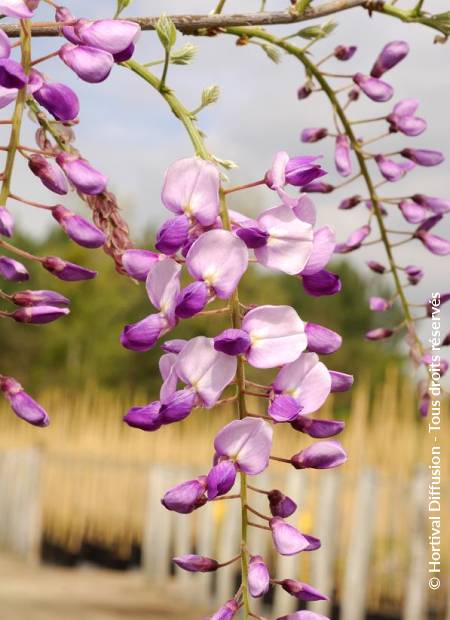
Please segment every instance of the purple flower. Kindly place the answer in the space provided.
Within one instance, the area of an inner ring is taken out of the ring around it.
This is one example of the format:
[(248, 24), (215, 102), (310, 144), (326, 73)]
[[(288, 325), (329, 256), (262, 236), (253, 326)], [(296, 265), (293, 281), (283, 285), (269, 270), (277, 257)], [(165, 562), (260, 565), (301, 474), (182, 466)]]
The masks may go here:
[(399, 208), (402, 214), (406, 221), (413, 224), (420, 224), (424, 222), (428, 217), (429, 213), (427, 209), (417, 204), (417, 203), (405, 200), (402, 200), (399, 204)]
[(335, 436), (341, 432), (345, 426), (345, 422), (334, 420), (313, 419), (302, 415), (301, 415), (291, 422), (291, 426), (296, 430), (315, 438), (327, 438)]
[(214, 445), (216, 452), (219, 457), (227, 457), (235, 463), (238, 470), (250, 475), (257, 475), (266, 469), (268, 465), (272, 442), (273, 431), (270, 425), (260, 419), (247, 417), (240, 420), (235, 420), (225, 426), (216, 436), (214, 441)]
[(199, 555), (189, 555), (191, 554), (174, 557), (172, 560), (175, 564), (184, 570), (195, 573), (200, 572), (205, 573), (214, 571), (218, 569), (220, 565), (216, 560), (211, 558)]
[(128, 275), (137, 280), (142, 281), (146, 281), (148, 275), (153, 266), (161, 259), (161, 255), (155, 253), (147, 250), (137, 249), (129, 249), (124, 252), (121, 258), (123, 266)]
[[(314, 412), (321, 407), (330, 393), (331, 385), (331, 378), (328, 370), (315, 353), (303, 353), (298, 359), (291, 363), (284, 365), (278, 373), (273, 383), (273, 389), (277, 395), (284, 394), (292, 397), (301, 409), (302, 415)], [(278, 397), (279, 396), (275, 396), (275, 401)]]
[(305, 583), (300, 582), (296, 580), (290, 579), (284, 579), (284, 580), (277, 582), (286, 592), (300, 600), (311, 601), (328, 600), (328, 597), (322, 594), (317, 590), (311, 586)]
[(415, 285), (418, 284), (423, 277), (424, 273), (422, 269), (420, 267), (412, 265), (409, 265), (405, 267), (405, 272), (407, 276), (408, 281), (411, 285)]
[(28, 160), (29, 169), (38, 177), (46, 188), (59, 195), (64, 195), (68, 193), (69, 187), (66, 178), (60, 168), (56, 167), (40, 154), (32, 154)]
[(439, 236), (428, 233), (426, 230), (420, 230), (420, 229), (414, 233), (414, 237), (420, 240), (427, 249), (434, 254), (444, 256), (450, 254), (450, 241), (447, 240)]
[(107, 183), (107, 179), (103, 174), (92, 167), (88, 161), (78, 156), (78, 155), (62, 152), (57, 155), (56, 160), (61, 167), (68, 178), (73, 184), (78, 191), (90, 195), (96, 195), (101, 193), (105, 190)]
[(120, 341), (123, 347), (134, 351), (143, 352), (150, 350), (163, 333), (166, 331), (167, 323), (163, 316), (159, 314), (152, 314), (133, 324), (129, 324), (125, 326), (120, 337)]
[(235, 290), (248, 265), (248, 251), (243, 241), (237, 238), (230, 231), (217, 229), (209, 231), (201, 235), (192, 245), (186, 257), (186, 266), (192, 277), (197, 280), (203, 280), (214, 292), (216, 296), (222, 299), (227, 299)]
[(444, 156), (442, 152), (438, 151), (423, 149), (417, 149), (405, 148), (399, 153), (404, 157), (410, 160), (416, 164), (427, 167), (438, 165), (444, 161)]
[(323, 127), (318, 128), (305, 128), (302, 132), (300, 138), (303, 143), (314, 143), (324, 138), (328, 135), (328, 129)]
[(97, 20), (92, 22), (81, 20), (75, 24), (74, 31), (84, 45), (100, 49), (113, 55), (123, 51), (136, 42), (140, 34), (140, 26), (135, 22), (124, 20), (119, 20), (106, 19), (102, 20)]
[(375, 160), (378, 166), (380, 172), (385, 179), (391, 182), (395, 182), (399, 180), (404, 177), (411, 167), (405, 167), (403, 163), (398, 163), (393, 160), (382, 155), (376, 155)]
[(299, 156), (290, 158), (287, 152), (281, 150), (275, 156), (270, 170), (266, 173), (265, 180), (269, 188), (279, 191), (287, 184), (295, 186), (303, 186), (326, 174), (319, 164), (314, 163), (320, 158), (316, 156)]
[(14, 304), (26, 307), (33, 306), (46, 305), (62, 307), (68, 306), (71, 301), (59, 293), (48, 290), (23, 290), (17, 292), (12, 295), (12, 300)]
[(375, 328), (375, 329), (368, 331), (365, 335), (365, 339), (370, 340), (376, 340), (385, 339), (391, 337), (394, 333), (392, 329), (384, 328)]
[(61, 60), (83, 80), (89, 83), (98, 83), (104, 81), (109, 75), (114, 64), (114, 58), (110, 53), (91, 46), (77, 45), (71, 43), (67, 43), (60, 48), (59, 53)]
[(65, 84), (44, 82), (42, 86), (33, 93), (34, 99), (57, 119), (64, 122), (73, 120), (79, 115), (79, 101), (75, 92)]
[(304, 324), (294, 309), (289, 306), (275, 306), (267, 305), (255, 308), (249, 311), (245, 316), (242, 323), (242, 329), (246, 331), (250, 338), (250, 347), (246, 354), (248, 363), (257, 368), (271, 368), (294, 361), (305, 350), (307, 343)]
[(156, 249), (168, 255), (173, 255), (187, 242), (189, 234), (189, 220), (185, 215), (181, 215), (164, 222), (164, 223), (157, 232), (155, 245)]
[(2, 30), (1, 29), (0, 36), (0, 58), (7, 58), (10, 56), (11, 50), (11, 46), (9, 38), (7, 34)]
[(386, 272), (386, 267), (379, 263), (379, 262), (372, 260), (368, 261), (367, 260), (367, 264), (370, 269), (374, 272), (380, 274), (382, 274)]
[(371, 76), (375, 78), (379, 78), (387, 71), (395, 66), (405, 58), (409, 52), (409, 46), (407, 42), (403, 41), (392, 41), (384, 46), (384, 47), (377, 58), (371, 70)]
[(4, 256), (0, 256), (0, 276), (7, 280), (16, 282), (20, 282), (28, 280), (30, 276), (25, 266), (21, 263), (11, 258)]
[(196, 395), (194, 391), (186, 389), (176, 391), (167, 398), (162, 401), (160, 411), (161, 419), (163, 424), (170, 424), (180, 421), (185, 418), (191, 413), (196, 401)]
[(208, 499), (211, 500), (218, 496), (226, 494), (234, 485), (237, 471), (236, 464), (232, 461), (227, 459), (220, 462), (213, 466), (209, 472), (207, 478), (207, 483)]
[(367, 76), (357, 72), (353, 77), (354, 81), (365, 94), (371, 99), (377, 102), (385, 102), (392, 98), (394, 92), (392, 86), (391, 86), (385, 82), (374, 77)]
[(346, 210), (351, 209), (360, 204), (363, 199), (360, 195), (355, 195), (341, 201), (338, 207), (339, 209)]
[(31, 306), (20, 308), (9, 315), (18, 323), (40, 324), (44, 324), (52, 322), (63, 316), (67, 315), (70, 312), (68, 308), (43, 305), (39, 305), (35, 306)]
[(4, 394), (17, 416), (29, 423), (33, 425), (43, 427), (48, 426), (49, 422), (48, 416), (45, 410), (28, 394), (24, 390), (20, 384), (14, 379), (10, 377), (0, 376), (0, 389)]
[(338, 45), (334, 50), (334, 57), (341, 61), (346, 61), (352, 58), (357, 49), (357, 46)]
[(7, 89), (22, 89), (27, 83), (28, 79), (21, 65), (17, 62), (8, 58), (0, 58), (0, 86)]
[(336, 137), (335, 154), (335, 163), (336, 169), (341, 176), (346, 177), (350, 175), (352, 170), (350, 142), (348, 136), (344, 134), (340, 134)]
[(60, 279), (66, 281), (76, 281), (87, 280), (95, 278), (97, 274), (97, 272), (80, 266), (76, 264), (66, 261), (58, 257), (50, 256), (45, 258), (42, 264), (45, 269)]
[(327, 295), (333, 295), (337, 293), (341, 290), (341, 282), (339, 276), (331, 272), (325, 270), (321, 270), (311, 275), (303, 275), (302, 280), (303, 286), (305, 290), (309, 295), (317, 297)]
[(348, 391), (352, 386), (354, 381), (353, 375), (341, 372), (335, 371), (330, 370), (329, 372), (331, 379), (331, 391), (332, 393)]
[(232, 620), (236, 613), (239, 608), (239, 606), (235, 599), (231, 599), (215, 613), (212, 616), (204, 620)]
[(211, 226), (219, 215), (219, 173), (217, 167), (210, 162), (197, 158), (185, 158), (177, 161), (170, 166), (166, 172), (161, 198), (163, 203), (167, 209), (179, 215), (184, 214), (195, 219), (203, 226)]
[(340, 347), (342, 343), (342, 337), (336, 332), (318, 324), (308, 322), (305, 329), (308, 343), (308, 351), (320, 354), (330, 354), (336, 352)]
[(252, 597), (257, 598), (261, 597), (268, 592), (270, 584), (270, 577), (268, 569), (262, 557), (258, 555), (250, 557), (248, 569), (248, 588)]
[(129, 426), (146, 431), (156, 431), (161, 427), (162, 423), (160, 412), (160, 401), (156, 401), (142, 407), (132, 407), (126, 414), (123, 419)]
[(286, 518), (292, 515), (297, 509), (297, 504), (289, 497), (285, 495), (280, 491), (275, 489), (268, 492), (268, 497), (271, 514), (276, 517)]
[[(34, 12), (34, 7), (32, 2), (25, 0), (2, 0), (0, 3), (0, 14), (10, 17), (16, 18), (25, 19), (32, 17)], [(34, 3), (35, 5), (38, 3)]]
[(81, 246), (89, 248), (97, 248), (102, 246), (106, 240), (105, 234), (93, 224), (81, 216), (77, 215), (61, 205), (58, 205), (52, 209), (52, 215), (69, 237), (71, 239)]
[(325, 469), (337, 467), (344, 463), (347, 459), (347, 455), (340, 443), (334, 440), (328, 440), (314, 443), (298, 453), (291, 458), (292, 465), (297, 469), (311, 468), (316, 469)]
[(209, 289), (205, 282), (200, 281), (189, 284), (188, 286), (181, 290), (177, 297), (175, 311), (176, 316), (183, 319), (189, 318), (202, 311), (208, 302), (209, 296)]
[(433, 211), (434, 213), (439, 214), (450, 212), (450, 200), (447, 200), (435, 197), (428, 196), (421, 194), (416, 194), (411, 197), (414, 202)]
[(374, 311), (375, 312), (383, 312), (389, 309), (392, 305), (390, 301), (385, 299), (385, 298), (374, 296), (370, 298), (369, 303), (370, 310)]
[(220, 351), (229, 355), (239, 355), (246, 352), (250, 345), (250, 338), (246, 331), (239, 329), (230, 328), (225, 330), (220, 334), (214, 338), (214, 348), (218, 351)]
[(302, 551), (307, 550), (310, 545), (310, 541), (294, 527), (286, 522), (280, 517), (274, 517), (270, 520), (269, 524), (272, 534), (273, 542), (278, 553), (287, 556), (294, 555)]
[(355, 250), (359, 248), (362, 244), (365, 239), (370, 235), (371, 231), (370, 226), (365, 225), (353, 231), (348, 238), (345, 243), (337, 244), (335, 248), (335, 252), (341, 254), (350, 252)]
[(183, 514), (189, 514), (206, 503), (206, 477), (202, 476), (196, 479), (187, 481), (177, 485), (166, 492), (161, 502), (166, 509)]
[(0, 206), (0, 234), (11, 238), (14, 230), (14, 221), (13, 217), (10, 212), (5, 208), (7, 207)]
[(414, 116), (414, 114), (418, 107), (419, 103), (417, 100), (411, 99), (405, 99), (407, 100), (402, 100), (395, 105), (393, 111), (386, 118), (390, 126), (390, 132), (401, 132), (408, 136), (415, 136), (419, 135), (425, 131), (427, 124), (424, 119)]

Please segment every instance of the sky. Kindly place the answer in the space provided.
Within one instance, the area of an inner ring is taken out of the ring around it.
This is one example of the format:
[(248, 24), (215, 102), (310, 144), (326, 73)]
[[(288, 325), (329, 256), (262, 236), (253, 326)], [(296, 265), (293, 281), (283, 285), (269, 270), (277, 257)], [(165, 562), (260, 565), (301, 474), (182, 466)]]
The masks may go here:
[[(329, 104), (320, 94), (299, 102), (295, 92), (304, 80), (303, 68), (296, 59), (285, 56), (280, 64), (275, 64), (255, 45), (236, 47), (234, 37), (223, 36), (207, 38), (178, 35), (179, 45), (191, 40), (199, 49), (195, 61), (189, 66), (171, 67), (168, 82), (189, 109), (198, 105), (203, 87), (218, 83), (221, 90), (220, 101), (200, 114), (200, 126), (207, 135), (207, 147), (217, 156), (235, 161), (239, 167), (229, 174), (232, 185), (262, 178), (277, 150), (286, 150), (291, 154), (321, 154), (331, 182), (338, 181), (333, 169), (333, 144), (331, 139), (312, 145), (303, 145), (298, 138), (303, 127), (332, 126)], [(54, 80), (64, 81), (76, 90), (81, 102), (80, 125), (76, 128), (77, 146), (84, 156), (109, 177), (109, 186), (118, 196), (135, 237), (168, 216), (159, 199), (164, 170), (175, 160), (192, 154), (192, 147), (178, 120), (169, 112), (163, 99), (145, 83), (124, 68), (115, 67), (109, 79), (98, 85), (86, 85), (56, 58), (40, 66)], [(354, 59), (346, 63), (331, 61), (326, 69), (332, 71), (368, 73), (378, 52), (389, 41), (402, 38), (410, 43), (410, 55), (383, 78), (395, 87), (394, 99), (385, 104), (376, 104), (363, 96), (350, 114), (354, 119), (384, 115), (401, 98), (417, 98), (420, 102), (419, 115), (428, 120), (428, 130), (417, 138), (393, 136), (379, 143), (380, 150), (391, 151), (410, 146), (442, 150), (447, 156), (443, 165), (433, 168), (417, 168), (402, 182), (382, 190), (387, 195), (408, 195), (417, 192), (450, 198), (450, 116), (448, 112), (450, 85), (447, 75), (450, 58), (450, 45), (433, 45), (435, 32), (419, 25), (408, 24), (377, 14), (370, 17), (360, 8), (331, 16), (339, 25), (332, 36), (314, 47), (315, 59), (324, 56), (338, 44), (358, 45)], [(399, 263), (424, 265), (426, 273), (424, 283), (411, 290), (412, 301), (421, 301), (437, 289), (445, 293), (450, 287), (450, 257), (434, 257), (416, 241), (398, 249)], [(319, 224), (330, 224), (336, 228), (339, 240), (343, 240), (356, 227), (366, 223), (367, 213), (363, 207), (344, 212), (336, 210), (341, 198), (363, 191), (356, 183), (353, 189), (327, 195), (315, 195)], [(185, 13), (207, 13), (213, 9), (213, 1), (195, 0), (135, 0), (123, 15), (150, 15)], [(54, 199), (27, 171), (22, 161), (18, 163), (12, 188), (20, 195), (52, 203)], [(37, 236), (46, 234), (50, 223), (47, 213), (28, 209), (14, 203), (11, 207), (21, 227)], [(242, 193), (230, 204), (253, 214), (276, 203), (270, 191), (258, 188)], [(105, 17), (113, 14), (115, 6), (113, 0), (80, 0), (66, 3), (77, 17)], [(145, 62), (161, 58), (161, 50), (154, 32), (145, 32), (141, 36), (135, 56), (138, 61)], [(372, 246), (351, 255), (350, 259), (363, 270), (367, 258), (385, 259), (383, 247)], [(38, 39), (33, 42), (33, 56), (39, 56), (59, 48), (59, 39)], [(227, 1), (226, 9), (229, 13), (258, 10), (258, 0)], [(424, 7), (436, 12), (448, 9), (446, 0), (429, 0)], [(295, 32), (299, 26), (271, 26), (271, 31), (280, 36)], [(267, 10), (283, 10), (287, 0), (267, 0)], [(450, 225), (449, 221), (439, 224), (435, 233), (450, 237)], [(384, 123), (368, 127), (366, 135), (376, 136), (384, 130)], [(50, 9), (43, 5), (38, 15), (40, 20), (53, 19)], [(392, 228), (402, 227), (401, 217), (392, 217)], [(23, 139), (32, 145), (32, 131), (28, 128)], [(450, 328), (449, 303), (443, 330)], [(370, 146), (377, 153), (378, 142)], [(5, 129), (1, 128), (0, 136), (6, 137)]]

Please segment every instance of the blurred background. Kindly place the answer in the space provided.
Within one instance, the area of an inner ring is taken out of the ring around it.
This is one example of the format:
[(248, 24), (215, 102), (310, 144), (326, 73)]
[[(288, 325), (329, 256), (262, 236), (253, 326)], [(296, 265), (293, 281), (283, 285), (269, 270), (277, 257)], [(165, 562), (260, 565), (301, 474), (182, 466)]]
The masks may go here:
[[(158, 349), (142, 355), (125, 350), (117, 343), (121, 328), (151, 312), (143, 288), (116, 274), (110, 260), (99, 251), (89, 252), (69, 243), (41, 214), (14, 204), (22, 246), (42, 255), (58, 255), (100, 271), (97, 280), (78, 284), (58, 283), (58, 290), (72, 299), (70, 317), (42, 328), (0, 323), (1, 372), (19, 378), (51, 413), (51, 426), (44, 430), (31, 428), (14, 418), (4, 403), (0, 405), (0, 618), (7, 620), (83, 620), (200, 619), (233, 594), (236, 576), (232, 567), (222, 570), (219, 579), (206, 575), (191, 576), (172, 570), (170, 556), (194, 551), (222, 558), (233, 556), (238, 544), (234, 507), (207, 506), (190, 517), (168, 515), (158, 503), (164, 490), (174, 484), (207, 471), (214, 434), (233, 414), (226, 407), (195, 413), (182, 423), (148, 434), (126, 427), (120, 419), (130, 406), (155, 400), (159, 391)], [(383, 322), (367, 309), (369, 295), (390, 296), (389, 281), (372, 276), (363, 263), (369, 258), (384, 259), (382, 250), (366, 249), (332, 265), (343, 280), (343, 293), (333, 298), (314, 299), (303, 294), (295, 278), (251, 269), (242, 282), (242, 298), (252, 303), (293, 304), (303, 319), (324, 324), (342, 334), (345, 346), (325, 361), (330, 368), (356, 374), (353, 392), (331, 397), (319, 416), (343, 418), (348, 423), (341, 440), (351, 457), (341, 472), (305, 473), (274, 467), (267, 485), (286, 487), (300, 505), (297, 527), (322, 539), (324, 549), (299, 559), (276, 559), (264, 531), (251, 542), (268, 557), (274, 575), (297, 577), (331, 593), (330, 605), (311, 605), (311, 609), (342, 620), (382, 619), (435, 620), (447, 619), (449, 546), (448, 405), (442, 400), (442, 585), (435, 593), (427, 588), (428, 527), (425, 515), (431, 446), (426, 421), (418, 419), (414, 377), (400, 342), (366, 343), (362, 334)], [(222, 98), (200, 118), (213, 152), (240, 164), (230, 175), (233, 184), (260, 178), (278, 149), (296, 153), (324, 153), (324, 166), (332, 171), (332, 144), (301, 145), (297, 137), (304, 126), (326, 126), (331, 119), (325, 100), (298, 102), (295, 93), (304, 80), (302, 69), (291, 58), (273, 65), (260, 50), (237, 48), (232, 39), (179, 38), (193, 41), (200, 49), (193, 67), (173, 67), (168, 77), (181, 99), (194, 108), (205, 85), (220, 83)], [(77, 144), (85, 157), (109, 175), (138, 247), (150, 248), (155, 229), (166, 216), (159, 199), (163, 171), (173, 160), (192, 153), (186, 136), (155, 93), (118, 66), (107, 82), (93, 87), (82, 83), (57, 61), (49, 61), (45, 71), (77, 89), (82, 108)], [(413, 145), (442, 150), (449, 156), (450, 117), (447, 112), (450, 88), (444, 69), (449, 60), (448, 46), (432, 45), (433, 32), (355, 11), (337, 16), (340, 25), (331, 39), (317, 45), (318, 58), (340, 42), (360, 46), (348, 71), (367, 71), (381, 47), (389, 40), (407, 38), (412, 54), (388, 76), (398, 98), (415, 97), (421, 101), (420, 114), (429, 120), (429, 131)], [(414, 302), (425, 301), (435, 289), (446, 293), (442, 276), (450, 270), (448, 258), (436, 258), (417, 245), (407, 246), (399, 252), (402, 262), (424, 265), (426, 279), (410, 293)], [(339, 212), (335, 209), (345, 193), (317, 197), (319, 223), (335, 225), (340, 240), (367, 219), (363, 211)], [(415, 172), (402, 182), (401, 195), (417, 192), (449, 197), (449, 164)], [(210, 11), (212, 3), (201, 0), (156, 2), (134, 1), (128, 15)], [(271, 192), (257, 189), (234, 198), (231, 206), (252, 215), (273, 204)], [(53, 200), (19, 162), (14, 180), (19, 194), (45, 203)], [(190, 338), (199, 334), (215, 335), (222, 325), (200, 318), (180, 324), (169, 337)], [(294, 610), (296, 605), (284, 591), (263, 600), (260, 612), (274, 618)], [(113, 14), (113, 2), (80, 0), (68, 5), (78, 16), (97, 17)], [(292, 454), (309, 443), (296, 434), (276, 430), (279, 452)], [(152, 33), (142, 35), (136, 57), (144, 62), (161, 56)], [(360, 102), (357, 118), (382, 114), (392, 106)], [(55, 40), (36, 40), (33, 46), (36, 57), (56, 49)], [(49, 275), (31, 269), (33, 288), (50, 288)], [(229, 0), (228, 11), (256, 10), (258, 3)], [(445, 0), (432, 1), (433, 13), (447, 9)], [(443, 306), (442, 332), (448, 331), (450, 316)], [(392, 136), (388, 149), (395, 149), (407, 139)], [(267, 2), (268, 10), (285, 9), (284, 1)], [(442, 223), (436, 232), (449, 237), (448, 223)], [(388, 325), (395, 325), (400, 317), (391, 310)], [(32, 145), (32, 127), (30, 123), (24, 141)], [(43, 6), (40, 18), (53, 18)], [(293, 30), (279, 27), (280, 36)], [(74, 200), (70, 207), (84, 212)]]

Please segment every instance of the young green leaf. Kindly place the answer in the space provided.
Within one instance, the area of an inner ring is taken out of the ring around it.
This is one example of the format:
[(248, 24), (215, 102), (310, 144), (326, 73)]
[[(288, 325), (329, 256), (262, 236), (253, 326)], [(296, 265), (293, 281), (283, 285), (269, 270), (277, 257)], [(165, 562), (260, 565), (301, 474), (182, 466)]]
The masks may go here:
[(174, 45), (176, 41), (176, 28), (172, 20), (166, 14), (162, 14), (156, 23), (155, 28), (161, 43), (166, 51), (169, 52)]

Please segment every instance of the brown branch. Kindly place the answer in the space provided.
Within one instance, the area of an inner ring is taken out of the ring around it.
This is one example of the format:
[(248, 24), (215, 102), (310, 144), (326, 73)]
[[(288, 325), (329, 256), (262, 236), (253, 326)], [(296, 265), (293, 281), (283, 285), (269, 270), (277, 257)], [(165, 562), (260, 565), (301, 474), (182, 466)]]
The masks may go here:
[[(236, 14), (184, 15), (173, 15), (171, 18), (177, 29), (184, 34), (192, 34), (201, 29), (212, 30), (235, 26), (265, 26), (281, 24), (291, 24), (329, 15), (359, 6), (367, 5), (367, 0), (334, 0), (313, 8), (308, 8), (300, 15), (288, 12), (267, 12)], [(59, 36), (63, 24), (52, 22), (34, 22), (31, 26), (31, 32), (34, 37), (44, 37)], [(127, 17), (128, 20), (138, 22), (143, 30), (154, 30), (158, 17)], [(20, 32), (20, 26), (15, 24), (7, 24), (0, 27), (9, 37), (18, 37)]]

